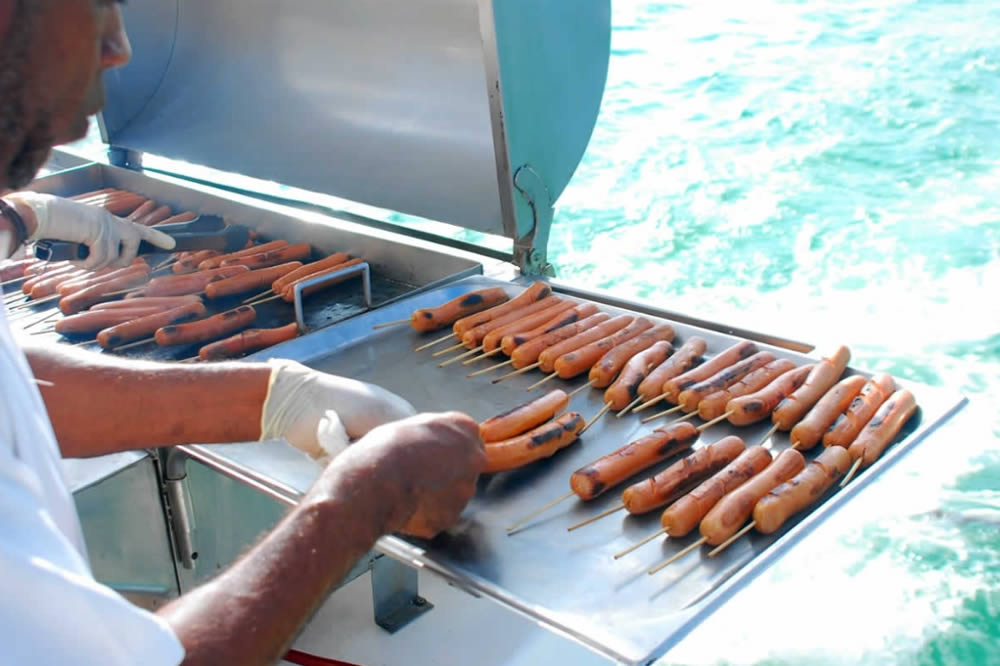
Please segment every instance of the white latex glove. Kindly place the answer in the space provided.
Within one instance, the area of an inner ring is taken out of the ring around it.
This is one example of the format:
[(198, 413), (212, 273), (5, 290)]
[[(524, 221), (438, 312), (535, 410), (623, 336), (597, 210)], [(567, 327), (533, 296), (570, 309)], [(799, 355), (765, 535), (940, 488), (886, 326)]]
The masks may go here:
[(119, 218), (101, 208), (50, 195), (30, 192), (20, 192), (16, 198), (32, 208), (38, 225), (28, 241), (47, 239), (80, 243), (88, 246), (89, 254), (86, 259), (74, 263), (85, 269), (96, 270), (107, 266), (116, 267), (127, 267), (136, 256), (140, 241), (147, 241), (165, 250), (172, 250), (176, 244), (174, 239), (160, 231)]
[(272, 369), (267, 394), (262, 408), (261, 429), (261, 440), (284, 439), (297, 448), (324, 464), (347, 448), (350, 442), (361, 437), (377, 426), (411, 416), (416, 413), (413, 407), (402, 397), (375, 385), (314, 370), (296, 362), (285, 360), (271, 360)]

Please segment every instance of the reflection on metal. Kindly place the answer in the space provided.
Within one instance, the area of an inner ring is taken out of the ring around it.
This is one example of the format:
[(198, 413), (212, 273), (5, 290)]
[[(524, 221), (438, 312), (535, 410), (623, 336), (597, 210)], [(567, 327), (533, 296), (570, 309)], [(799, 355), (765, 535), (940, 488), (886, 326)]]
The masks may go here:
[(433, 604), (418, 595), (418, 575), (416, 570), (389, 557), (381, 556), (374, 560), (371, 569), (372, 574), (371, 581), (375, 623), (390, 633), (394, 633), (415, 619), (433, 608)]
[(177, 449), (170, 449), (167, 454), (164, 467), (164, 482), (171, 528), (177, 556), (184, 568), (190, 570), (194, 568), (194, 561), (199, 557), (194, 544), (192, 516), (185, 487), (186, 473), (186, 456)]
[(301, 334), (306, 334), (308, 330), (303, 313), (303, 292), (310, 287), (318, 287), (330, 283), (336, 283), (360, 273), (361, 279), (362, 300), (366, 310), (372, 308), (371, 270), (368, 262), (362, 262), (353, 266), (331, 273), (319, 276), (296, 284), (293, 288), (293, 299), (296, 322)]

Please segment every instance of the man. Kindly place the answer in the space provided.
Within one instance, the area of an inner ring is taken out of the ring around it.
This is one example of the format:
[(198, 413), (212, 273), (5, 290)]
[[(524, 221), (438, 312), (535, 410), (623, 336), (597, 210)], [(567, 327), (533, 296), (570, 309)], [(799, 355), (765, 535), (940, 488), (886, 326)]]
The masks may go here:
[[(475, 421), (458, 413), (414, 416), (405, 400), (369, 385), (316, 372), (294, 363), (227, 363), (202, 367), (128, 362), (60, 347), (27, 349), (25, 356), (15, 344), (0, 309), (0, 587), (0, 640), (4, 664), (264, 664), (276, 661), (323, 598), (380, 535), (400, 531), (428, 538), (453, 523), (470, 497), (485, 460)], [(313, 454), (335, 456), (303, 499), (258, 545), (216, 579), (170, 603), (155, 615), (138, 609), (92, 579), (73, 501), (61, 476), (58, 456), (93, 456), (129, 449), (197, 442), (227, 442), (283, 437)], [(54, 145), (78, 138), (86, 131), (87, 118), (102, 105), (101, 71), (127, 63), (130, 53), (118, 4), (110, 0), (0, 0), (0, 189), (25, 186)], [(0, 206), (0, 258), (8, 257), (26, 240), (43, 237), (84, 242), (91, 248), (90, 267), (128, 263), (143, 238), (169, 250), (171, 239), (78, 204), (44, 196), (8, 196)], [(348, 447), (319, 437), (319, 432), (341, 429), (356, 442)]]

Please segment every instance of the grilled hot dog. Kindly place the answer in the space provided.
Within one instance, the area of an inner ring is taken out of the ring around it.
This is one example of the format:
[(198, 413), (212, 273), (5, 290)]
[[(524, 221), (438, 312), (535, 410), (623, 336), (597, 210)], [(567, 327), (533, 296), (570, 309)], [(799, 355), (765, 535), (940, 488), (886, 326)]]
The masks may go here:
[(677, 400), (684, 412), (692, 412), (697, 410), (702, 399), (717, 391), (725, 389), (742, 379), (751, 372), (763, 367), (775, 359), (771, 352), (763, 351), (754, 354), (721, 370), (704, 380), (691, 385), (679, 393)]
[(669, 359), (653, 370), (639, 386), (638, 393), (645, 401), (650, 401), (663, 395), (663, 386), (667, 381), (684, 373), (701, 363), (703, 354), (707, 346), (705, 340), (694, 335), (686, 341)]
[(545, 349), (538, 355), (537, 360), (542, 371), (548, 373), (553, 371), (556, 362), (561, 356), (584, 347), (589, 344), (613, 334), (625, 328), (634, 321), (635, 317), (628, 315), (620, 315), (592, 327), (583, 329), (577, 334), (561, 341)]
[[(560, 378), (569, 379), (589, 370), (610, 350), (638, 336), (646, 330), (653, 328), (653, 322), (643, 317), (639, 317), (623, 329), (603, 338), (588, 344), (572, 352), (565, 354), (555, 362), (554, 369)], [(608, 379), (608, 385), (613, 378)]]
[(668, 324), (660, 324), (641, 332), (632, 338), (616, 345), (598, 358), (591, 368), (588, 377), (594, 387), (599, 388), (604, 388), (609, 386), (632, 357), (661, 341), (668, 342), (674, 338), (674, 328)]
[(226, 336), (252, 324), (256, 317), (256, 312), (252, 306), (245, 305), (198, 321), (180, 324), (170, 324), (155, 331), (155, 339), (158, 345), (167, 346), (196, 343)]
[(464, 294), (434, 308), (424, 308), (416, 310), (411, 315), (410, 324), (413, 329), (419, 332), (435, 331), (452, 324), (458, 319), (494, 306), (507, 301), (509, 297), (503, 287), (493, 287)]
[(572, 338), (586, 331), (590, 330), (611, 319), (610, 315), (606, 313), (596, 313), (578, 322), (560, 327), (544, 335), (524, 343), (516, 347), (511, 355), (512, 364), (515, 369), (520, 369), (528, 366), (538, 361), (541, 354), (547, 349), (561, 342)]
[(759, 391), (783, 374), (796, 368), (794, 362), (787, 359), (777, 359), (749, 373), (740, 380), (727, 388), (710, 394), (700, 401), (698, 405), (699, 417), (706, 421), (712, 420), (726, 413), (726, 407), (730, 401), (738, 397)]
[(561, 416), (522, 435), (502, 441), (485, 444), (487, 463), (484, 473), (491, 473), (515, 469), (544, 458), (550, 457), (559, 450), (568, 446), (576, 440), (585, 423), (583, 416), (576, 412), (567, 412)]
[(548, 297), (552, 294), (551, 287), (544, 282), (536, 281), (515, 297), (505, 302), (483, 311), (463, 317), (454, 322), (453, 331), (457, 337), (462, 338), (467, 331), (516, 310)]
[(726, 412), (731, 412), (727, 420), (732, 424), (739, 426), (752, 424), (768, 417), (781, 400), (804, 382), (813, 365), (806, 365), (784, 373), (763, 388), (754, 393), (732, 399), (726, 406)]
[(647, 349), (636, 354), (630, 358), (616, 380), (606, 390), (604, 396), (604, 403), (610, 403), (613, 410), (621, 410), (628, 406), (637, 395), (639, 386), (652, 369), (663, 363), (673, 350), (671, 343), (665, 340), (656, 342)]
[(299, 335), (298, 323), (293, 322), (282, 327), (267, 329), (248, 329), (228, 338), (211, 343), (202, 347), (199, 351), (199, 359), (204, 360), (218, 360), (237, 357), (250, 353), (293, 339)]
[(848, 451), (852, 459), (862, 459), (861, 468), (869, 466), (877, 460), (918, 408), (913, 393), (907, 390), (897, 390), (885, 401), (849, 447)]
[(835, 384), (843, 373), (850, 358), (850, 350), (845, 346), (840, 346), (832, 356), (824, 358), (813, 367), (803, 384), (779, 403), (772, 413), (772, 422), (782, 431), (789, 431), (821, 397)]
[(479, 427), (482, 440), (487, 443), (500, 441), (521, 435), (552, 418), (569, 404), (569, 396), (558, 388), (537, 399), (518, 406), (501, 414), (492, 417), (482, 422)]
[(755, 529), (763, 534), (773, 533), (790, 517), (812, 504), (832, 485), (834, 481), (845, 473), (851, 464), (851, 459), (846, 450), (839, 446), (827, 448), (794, 477), (771, 490), (755, 504), (752, 515), (756, 524)]
[(101, 330), (97, 335), (97, 340), (101, 347), (108, 349), (153, 335), (160, 328), (173, 324), (192, 320), (204, 316), (207, 312), (205, 306), (200, 301), (174, 307), (166, 311), (145, 316)]
[(530, 341), (538, 338), (558, 329), (586, 318), (598, 313), (598, 309), (594, 304), (584, 303), (558, 313), (534, 328), (504, 335), (501, 341), (501, 349), (507, 356), (511, 356), (517, 347)]
[(793, 446), (799, 450), (808, 450), (818, 444), (825, 432), (837, 418), (846, 409), (861, 390), (866, 382), (864, 377), (859, 375), (853, 375), (840, 381), (823, 396), (806, 415), (806, 416), (793, 427), (790, 433), (790, 439)]
[(895, 389), (895, 382), (891, 376), (885, 373), (881, 373), (872, 377), (864, 386), (856, 397), (852, 400), (845, 413), (837, 417), (834, 423), (823, 436), (823, 446), (841, 446), (845, 448), (849, 447), (860, 431), (889, 396)]
[(721, 352), (707, 361), (684, 373), (667, 380), (664, 384), (661, 391), (669, 402), (676, 404), (682, 391), (697, 383), (705, 380), (722, 370), (758, 352), (756, 345), (748, 341), (742, 341)]

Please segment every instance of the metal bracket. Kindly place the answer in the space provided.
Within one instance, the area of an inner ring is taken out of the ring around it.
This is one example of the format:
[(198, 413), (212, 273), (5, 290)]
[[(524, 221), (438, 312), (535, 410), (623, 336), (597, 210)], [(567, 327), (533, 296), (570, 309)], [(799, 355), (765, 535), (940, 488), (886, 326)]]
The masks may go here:
[(545, 275), (551, 277), (555, 275), (554, 269), (547, 261), (547, 245), (553, 217), (553, 204), (548, 188), (534, 169), (529, 165), (522, 165), (516, 170), (513, 181), (514, 186), (522, 199), (514, 205), (525, 204), (530, 208), (533, 221), (532, 232), (514, 241), (514, 260), (524, 275), (531, 276)]
[(115, 146), (109, 146), (107, 152), (109, 163), (114, 166), (125, 168), (136, 171), (142, 171), (142, 152)]
[(188, 501), (188, 495), (185, 485), (187, 475), (186, 468), (187, 454), (173, 447), (167, 452), (164, 467), (164, 484), (169, 514), (169, 522), (178, 558), (185, 569), (192, 570), (198, 555), (194, 545), (194, 529), (192, 515)]
[(304, 335), (307, 331), (302, 304), (304, 290), (316, 286), (320, 286), (330, 283), (340, 282), (360, 273), (362, 278), (362, 297), (366, 309), (371, 309), (372, 305), (370, 265), (366, 262), (362, 262), (339, 271), (319, 276), (296, 284), (293, 289), (294, 295), (293, 301), (296, 320), (300, 333)]
[(432, 609), (433, 605), (418, 594), (418, 574), (416, 570), (385, 555), (374, 560), (371, 566), (371, 582), (375, 623), (390, 633), (394, 633), (418, 617)]

